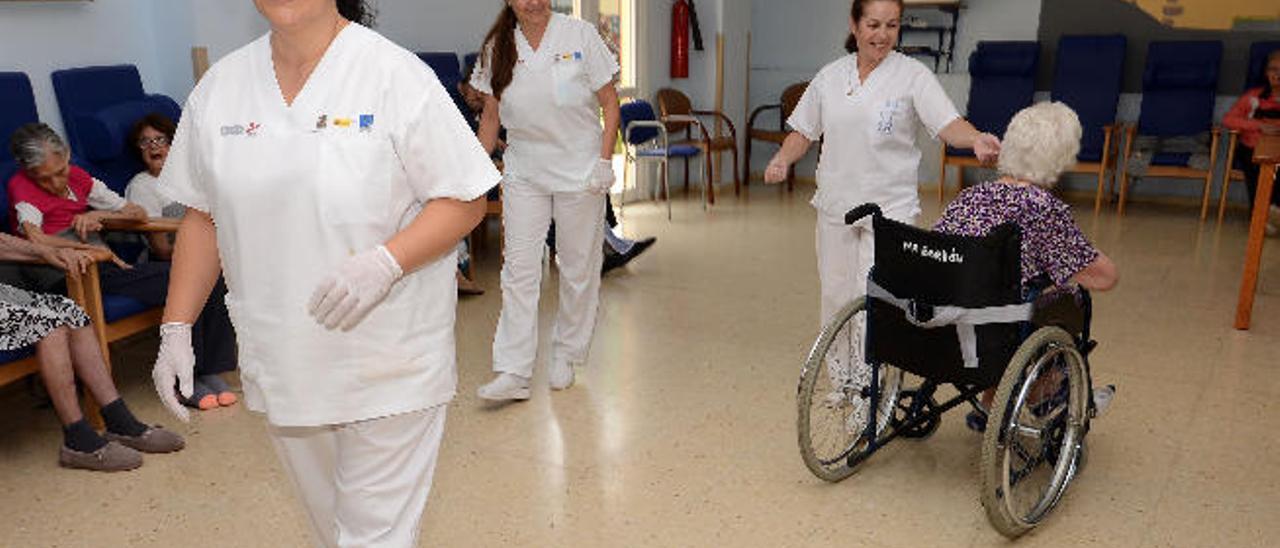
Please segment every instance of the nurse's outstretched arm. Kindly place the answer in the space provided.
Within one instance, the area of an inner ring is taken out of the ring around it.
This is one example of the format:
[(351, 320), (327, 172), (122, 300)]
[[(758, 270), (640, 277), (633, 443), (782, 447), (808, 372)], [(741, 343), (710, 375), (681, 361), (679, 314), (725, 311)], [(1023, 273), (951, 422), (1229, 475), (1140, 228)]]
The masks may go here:
[(596, 93), (597, 98), (603, 113), (603, 120), (604, 124), (602, 136), (602, 147), (600, 153), (600, 159), (611, 160), (615, 149), (621, 122), (619, 99), (615, 85), (616, 80), (600, 88)]
[(999, 156), (1001, 145), (999, 138), (991, 134), (982, 132), (977, 129), (969, 122), (962, 118), (957, 118), (942, 129), (938, 135), (946, 144), (956, 148), (973, 149), (976, 157), (984, 163), (994, 162)]
[(161, 343), (152, 375), (157, 394), (166, 408), (184, 422), (189, 420), (188, 412), (178, 401), (174, 390), (188, 398), (193, 392), (194, 367), (195, 361), (191, 335), (192, 326), (203, 308), (221, 272), (215, 227), (209, 214), (189, 207), (179, 226), (176, 244), (171, 266), (168, 292), (161, 329)]
[(501, 123), (499, 115), (499, 101), (494, 96), (487, 94), (483, 94), (484, 98), (484, 105), (481, 113), (481, 117), (478, 130), (478, 138), (483, 148), (487, 154), (492, 155), (497, 146), (499, 131)]
[(771, 160), (766, 169), (764, 179), (767, 184), (775, 184), (786, 180), (790, 167), (806, 154), (812, 143), (809, 139), (799, 132), (793, 131), (788, 135), (780, 149)]

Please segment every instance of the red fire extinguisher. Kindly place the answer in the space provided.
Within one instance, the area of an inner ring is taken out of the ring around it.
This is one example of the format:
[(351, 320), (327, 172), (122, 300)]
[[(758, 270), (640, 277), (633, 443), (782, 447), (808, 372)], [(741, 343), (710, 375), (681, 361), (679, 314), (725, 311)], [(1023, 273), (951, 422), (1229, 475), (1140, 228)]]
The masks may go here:
[(671, 78), (687, 78), (689, 74), (690, 6), (687, 0), (675, 0), (672, 10), (671, 45)]

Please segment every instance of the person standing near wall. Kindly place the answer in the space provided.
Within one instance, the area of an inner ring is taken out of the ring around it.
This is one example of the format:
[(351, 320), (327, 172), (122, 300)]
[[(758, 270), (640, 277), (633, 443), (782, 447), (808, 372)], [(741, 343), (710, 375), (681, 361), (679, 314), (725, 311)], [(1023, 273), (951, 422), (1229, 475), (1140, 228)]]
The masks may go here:
[[(812, 203), (818, 211), (816, 241), (821, 290), (821, 320), (824, 325), (848, 302), (865, 293), (865, 282), (874, 259), (874, 239), (869, 221), (850, 226), (844, 223), (845, 212), (864, 203), (877, 203), (887, 217), (913, 224), (919, 214), (918, 175), (921, 153), (916, 141), (917, 123), (950, 146), (973, 149), (981, 161), (993, 161), (1001, 148), (998, 137), (980, 132), (960, 116), (935, 75), (920, 62), (895, 51), (903, 9), (903, 0), (853, 0), (850, 19), (851, 32), (845, 47), (850, 54), (824, 67), (811, 82), (788, 122), (793, 130), (766, 168), (765, 181), (773, 185), (786, 179), (789, 167), (802, 157), (814, 141), (823, 140), (817, 173), (818, 188)], [(859, 374), (842, 364), (828, 364), (841, 369), (832, 373), (833, 380)], [(859, 352), (855, 343), (849, 352)]]
[(538, 314), (544, 240), (553, 218), (557, 227), (556, 243), (560, 280), (560, 295), (549, 374), (552, 389), (567, 389), (574, 383), (574, 367), (586, 362), (596, 319), (600, 285), (605, 197), (615, 180), (611, 161), (620, 123), (620, 110), (615, 85), (619, 66), (592, 24), (552, 12), (549, 0), (507, 0), (486, 39), (480, 62), (470, 83), (486, 97), (479, 128), (480, 141), (488, 152), (495, 148), (500, 125), (508, 130), (503, 183), (504, 261), (501, 277), (503, 304), (493, 346), (493, 367), (497, 376), (477, 391), (481, 398), (500, 401), (528, 399), (537, 352)]
[(373, 18), (362, 0), (253, 0), (271, 32), (215, 64), (191, 94), (160, 179), (163, 192), (189, 208), (178, 233), (160, 348), (153, 375), (161, 400), (182, 419), (188, 416), (172, 394), (176, 378), (185, 396), (192, 391), (191, 323), (223, 270), (228, 289), (227, 304), (237, 332), (245, 405), (266, 415), (268, 433), (305, 506), (317, 546), (415, 546), (443, 434), (446, 406), (455, 393), (456, 244), (484, 217), (484, 194), (500, 177), (437, 78), (417, 57), (365, 27)]

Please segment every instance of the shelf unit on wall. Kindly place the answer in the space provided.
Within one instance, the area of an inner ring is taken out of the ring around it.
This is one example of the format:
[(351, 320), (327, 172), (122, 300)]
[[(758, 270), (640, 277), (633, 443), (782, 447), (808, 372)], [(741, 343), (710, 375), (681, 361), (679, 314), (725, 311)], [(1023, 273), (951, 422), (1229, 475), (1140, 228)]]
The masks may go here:
[[(963, 6), (960, 0), (904, 0), (905, 7), (902, 25), (900, 29), (899, 49), (902, 53), (913, 56), (932, 58), (934, 65), (934, 71), (938, 72), (945, 67), (946, 73), (952, 70), (955, 47), (955, 38), (960, 16), (960, 12)], [(910, 35), (936, 35), (936, 45), (904, 45), (903, 40)], [(941, 12), (945, 17), (945, 22), (937, 23), (924, 19), (917, 19), (918, 15), (925, 12)], [(923, 24), (910, 24), (916, 20), (923, 21)]]

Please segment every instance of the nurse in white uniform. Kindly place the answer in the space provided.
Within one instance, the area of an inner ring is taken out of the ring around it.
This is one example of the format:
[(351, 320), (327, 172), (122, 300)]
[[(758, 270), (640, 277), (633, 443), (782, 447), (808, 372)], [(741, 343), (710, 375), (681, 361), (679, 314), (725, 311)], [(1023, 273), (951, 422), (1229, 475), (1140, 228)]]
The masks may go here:
[(1000, 144), (996, 136), (980, 132), (960, 116), (934, 74), (922, 63), (895, 51), (903, 5), (901, 0), (853, 0), (850, 21), (851, 35), (845, 47), (851, 54), (827, 65), (814, 77), (788, 122), (793, 130), (766, 169), (765, 181), (772, 184), (785, 180), (789, 167), (803, 157), (813, 142), (822, 140), (817, 176), (818, 188), (812, 202), (818, 213), (816, 242), (821, 288), (821, 320), (824, 325), (846, 304), (865, 293), (866, 279), (873, 262), (873, 238), (869, 218), (851, 227), (844, 224), (843, 217), (850, 209), (867, 202), (877, 203), (887, 217), (912, 224), (920, 213), (917, 172), (922, 153), (916, 143), (917, 123), (950, 146), (973, 149), (980, 160), (991, 161), (998, 155)]
[(415, 56), (362, 25), (370, 19), (361, 0), (253, 0), (270, 25), (270, 32), (215, 64), (191, 94), (160, 181), (163, 192), (190, 208), (179, 229), (159, 354), (153, 373), (163, 403), (185, 419), (185, 411), (172, 396), (175, 378), (184, 394), (192, 388), (190, 327), (222, 268), (228, 288), (227, 304), (238, 336), (241, 374), (247, 407), (266, 414), (269, 435), (307, 510), (317, 546), (415, 546), (443, 432), (447, 404), (455, 394), (455, 245), (484, 217), (484, 193), (501, 178), (433, 73)]
[(586, 362), (597, 314), (601, 270), (604, 198), (615, 178), (610, 164), (621, 119), (615, 85), (618, 63), (591, 24), (551, 12), (549, 0), (509, 0), (486, 39), (483, 58), (473, 74), (472, 86), (486, 95), (479, 132), (480, 140), (490, 152), (496, 144), (499, 126), (506, 127), (508, 147), (504, 155), (503, 206), (505, 245), (501, 278), (503, 305), (492, 350), (496, 377), (477, 391), (480, 397), (492, 400), (520, 400), (530, 398), (529, 382), (535, 367), (538, 338), (538, 309), (544, 242), (551, 220), (555, 220), (557, 261), (560, 275), (559, 309), (555, 325), (549, 375), (551, 388), (561, 390), (574, 384), (574, 367)]

